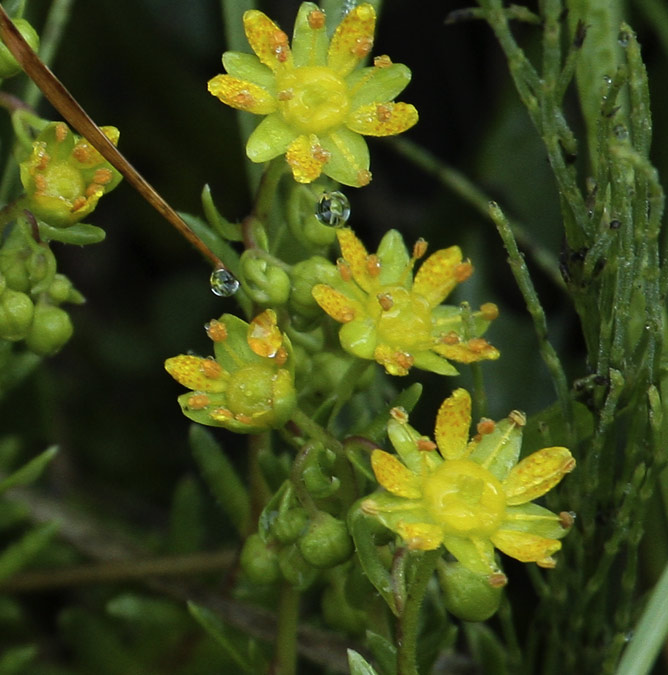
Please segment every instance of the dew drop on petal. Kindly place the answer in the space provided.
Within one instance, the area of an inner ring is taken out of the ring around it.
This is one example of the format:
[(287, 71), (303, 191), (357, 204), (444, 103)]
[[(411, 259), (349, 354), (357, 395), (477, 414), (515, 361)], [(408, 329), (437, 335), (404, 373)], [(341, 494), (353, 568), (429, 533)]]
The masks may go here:
[(226, 268), (217, 268), (211, 273), (210, 280), (210, 286), (213, 293), (221, 297), (230, 297), (239, 289), (239, 282)]
[(350, 215), (350, 205), (346, 196), (341, 191), (333, 191), (331, 192), (323, 192), (316, 205), (315, 214), (319, 222), (325, 225), (334, 227), (343, 226), (347, 221)]

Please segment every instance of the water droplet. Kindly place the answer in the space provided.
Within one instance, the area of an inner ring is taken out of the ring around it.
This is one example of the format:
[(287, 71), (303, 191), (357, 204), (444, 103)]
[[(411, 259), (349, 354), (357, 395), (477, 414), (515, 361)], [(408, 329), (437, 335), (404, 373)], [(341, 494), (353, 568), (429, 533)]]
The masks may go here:
[(315, 211), (315, 215), (319, 222), (325, 225), (336, 227), (344, 225), (347, 221), (350, 215), (350, 205), (346, 196), (341, 191), (335, 191), (331, 192), (323, 192), (316, 205)]
[(630, 36), (628, 32), (624, 31), (621, 31), (618, 35), (618, 43), (625, 49), (628, 45), (630, 40)]
[(217, 268), (211, 273), (210, 280), (210, 286), (213, 293), (221, 297), (230, 297), (239, 289), (239, 282), (226, 268)]
[(604, 81), (607, 85), (611, 85), (612, 83), (612, 77), (611, 77), (608, 75), (604, 75), (603, 77)]

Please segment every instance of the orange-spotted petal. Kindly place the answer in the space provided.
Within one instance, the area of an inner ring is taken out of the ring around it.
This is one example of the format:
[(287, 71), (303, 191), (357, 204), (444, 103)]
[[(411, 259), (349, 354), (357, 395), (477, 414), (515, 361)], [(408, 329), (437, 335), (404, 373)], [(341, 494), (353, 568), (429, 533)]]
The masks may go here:
[(337, 231), (337, 236), (341, 250), (343, 259), (348, 263), (353, 278), (362, 289), (368, 292), (372, 287), (372, 279), (369, 273), (368, 258), (368, 253), (362, 242), (358, 239), (352, 229), (348, 228), (342, 228)]
[(263, 13), (257, 10), (248, 10), (243, 17), (244, 28), (249, 44), (261, 62), (275, 72), (283, 65), (291, 65), (292, 59), (288, 36), (268, 17)]
[(363, 309), (360, 303), (349, 298), (342, 293), (325, 284), (316, 284), (312, 290), (312, 295), (318, 304), (327, 314), (340, 323), (348, 323), (363, 313)]
[(200, 391), (210, 393), (219, 393), (224, 391), (226, 387), (227, 374), (215, 360), (190, 355), (181, 355), (165, 360), (165, 368), (170, 375), (181, 384), (195, 391)]
[(483, 338), (473, 338), (468, 341), (454, 344), (450, 344), (443, 342), (438, 342), (432, 346), (433, 351), (446, 358), (462, 363), (471, 363), (483, 360), (494, 360), (500, 357), (500, 352)]
[(289, 145), (286, 152), (286, 160), (290, 166), (294, 177), (297, 182), (304, 183), (309, 183), (317, 179), (322, 174), (323, 166), (329, 159), (329, 153), (321, 146), (316, 135), (300, 135), (293, 141)]
[(418, 293), (427, 299), (432, 307), (439, 305), (447, 296), (457, 284), (455, 269), (462, 259), (461, 251), (457, 245), (449, 248), (439, 250), (430, 255), (420, 267), (415, 276), (413, 287), (413, 292)]
[(543, 495), (560, 482), (564, 475), (575, 468), (575, 460), (568, 449), (563, 447), (550, 447), (535, 452), (524, 459), (514, 466), (502, 484), (506, 497), (506, 501), (509, 506), (527, 503)]
[(412, 499), (419, 499), (421, 495), (421, 485), (419, 477), (407, 468), (396, 456), (381, 450), (374, 450), (371, 455), (371, 465), (379, 484), (391, 493), (397, 496)]
[(372, 5), (364, 3), (351, 10), (344, 18), (337, 28), (331, 40), (328, 55), (328, 66), (342, 76), (348, 75), (370, 52), (373, 45), (376, 17), (375, 11)]
[(274, 112), (277, 107), (276, 101), (271, 94), (261, 87), (250, 82), (228, 75), (216, 75), (208, 83), (208, 91), (224, 103), (234, 108), (256, 114), (265, 115)]
[(362, 106), (349, 115), (346, 124), (349, 129), (360, 134), (372, 136), (388, 136), (402, 133), (416, 124), (418, 120), (418, 112), (412, 104), (388, 102), (390, 103), (373, 103)]
[(561, 542), (557, 540), (544, 537), (530, 533), (511, 530), (498, 530), (491, 538), (492, 543), (500, 550), (504, 553), (522, 562), (536, 562), (543, 561), (547, 559), (561, 548)]
[(441, 455), (447, 460), (462, 459), (467, 455), (467, 448), (471, 422), (471, 399), (469, 393), (461, 388), (454, 391), (450, 397), (444, 400), (437, 414), (435, 429), (435, 438)]
[(267, 309), (256, 317), (250, 322), (247, 337), (250, 348), (257, 355), (270, 358), (276, 356), (283, 344), (283, 336), (277, 325), (276, 313), (272, 309)]
[(405, 542), (408, 548), (414, 550), (435, 550), (442, 544), (442, 529), (440, 526), (428, 523), (407, 523), (401, 522), (397, 524), (397, 532)]

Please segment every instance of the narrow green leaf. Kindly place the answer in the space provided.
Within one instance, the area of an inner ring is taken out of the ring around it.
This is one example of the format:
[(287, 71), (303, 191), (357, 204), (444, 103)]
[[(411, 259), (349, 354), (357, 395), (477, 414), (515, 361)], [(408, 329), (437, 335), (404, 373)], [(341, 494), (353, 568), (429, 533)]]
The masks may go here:
[(6, 548), (0, 555), (0, 582), (6, 580), (26, 565), (34, 555), (47, 545), (58, 529), (58, 524), (52, 522), (40, 526), (30, 531), (19, 540)]
[(366, 642), (381, 672), (385, 675), (396, 675), (396, 647), (388, 640), (384, 637), (372, 631), (368, 630), (366, 634)]
[(9, 675), (20, 674), (24, 669), (34, 659), (37, 654), (37, 648), (33, 645), (24, 645), (7, 649), (0, 657), (0, 672), (3, 675)]
[(202, 521), (203, 513), (202, 494), (197, 482), (192, 476), (186, 476), (178, 483), (174, 492), (170, 517), (169, 540), (169, 550), (174, 553), (190, 553), (202, 550), (205, 534), (205, 528)]
[(211, 192), (210, 187), (207, 183), (202, 190), (201, 199), (204, 213), (207, 220), (210, 225), (220, 236), (229, 241), (242, 241), (243, 237), (240, 224), (230, 222), (222, 216), (215, 204)]
[(350, 675), (378, 675), (377, 671), (357, 652), (349, 648), (347, 651), (350, 671)]
[(29, 484), (38, 478), (50, 461), (54, 458), (58, 451), (58, 446), (52, 446), (24, 465), (19, 469), (6, 478), (0, 481), (0, 494), (13, 487)]
[(199, 466), (201, 473), (211, 492), (230, 519), (233, 525), (242, 536), (247, 535), (250, 524), (250, 499), (246, 487), (233, 466), (209, 431), (203, 427), (195, 424), (191, 426), (189, 439), (193, 455)]
[(251, 673), (256, 673), (255, 664), (251, 660), (238, 649), (239, 645), (239, 640), (237, 636), (232, 635), (230, 631), (213, 612), (193, 602), (188, 602), (188, 608), (190, 613), (208, 634), (244, 672)]
[(51, 226), (41, 221), (38, 224), (40, 234), (43, 239), (78, 245), (86, 245), (100, 243), (106, 238), (106, 232), (101, 228), (93, 225), (82, 223), (78, 223), (65, 228), (59, 228)]

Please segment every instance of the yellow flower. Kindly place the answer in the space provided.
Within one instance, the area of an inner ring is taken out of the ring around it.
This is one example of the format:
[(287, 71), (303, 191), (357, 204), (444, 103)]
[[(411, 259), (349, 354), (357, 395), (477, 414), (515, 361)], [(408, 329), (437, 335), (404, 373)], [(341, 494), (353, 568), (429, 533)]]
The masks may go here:
[(413, 105), (392, 102), (410, 81), (411, 71), (403, 64), (393, 64), (387, 56), (376, 57), (373, 67), (357, 68), (372, 49), (376, 17), (372, 4), (361, 4), (350, 11), (336, 29), (330, 41), (326, 33), (324, 12), (313, 2), (303, 2), (300, 7), (295, 23), (291, 48), (287, 35), (262, 12), (255, 10), (246, 11), (243, 18), (246, 35), (255, 55), (233, 52), (225, 52), (222, 60), (228, 74), (217, 75), (208, 82), (208, 90), (224, 103), (240, 110), (267, 116), (250, 136), (245, 151), (253, 162), (265, 162), (284, 153), (296, 181), (309, 184), (323, 173), (343, 184), (359, 187), (370, 181), (368, 148), (362, 135), (385, 136), (401, 133), (417, 123), (418, 115)]
[[(73, 134), (63, 122), (51, 122), (35, 138), (30, 156), (20, 163), (20, 177), (29, 201), (29, 208), (34, 215), (54, 227), (65, 228), (77, 223), (92, 212), (103, 195), (116, 187), (122, 176), (89, 143), (86, 139)], [(108, 126), (101, 129), (116, 146), (119, 136), (118, 128)]]
[(371, 458), (373, 470), (380, 485), (384, 488), (363, 501), (362, 508), (368, 514), (376, 516), (384, 525), (401, 536), (410, 549), (433, 550), (442, 544), (462, 564), (473, 572), (483, 575), (498, 575), (500, 571), (495, 559), (494, 548), (522, 562), (536, 562), (539, 566), (551, 568), (556, 564), (552, 555), (562, 547), (559, 538), (564, 536), (574, 518), (568, 513), (557, 514), (530, 502), (547, 492), (575, 467), (575, 461), (568, 449), (561, 447), (544, 448), (530, 455), (518, 463), (524, 416), (516, 411), (498, 424), (484, 419), (478, 426), (478, 433), (470, 442), (471, 403), (469, 393), (459, 388), (442, 405), (437, 416), (435, 433), (436, 443), (422, 436), (408, 424), (405, 412), (396, 408), (388, 425), (389, 436), (401, 459), (381, 450), (374, 450)]
[(455, 246), (437, 251), (427, 258), (413, 278), (412, 271), (415, 261), (425, 253), (427, 245), (423, 239), (417, 242), (410, 258), (400, 233), (391, 229), (382, 239), (377, 253), (369, 255), (363, 245), (350, 228), (342, 228), (337, 234), (343, 257), (339, 261), (340, 281), (334, 285), (318, 284), (312, 288), (313, 297), (323, 310), (342, 325), (339, 334), (342, 347), (359, 358), (377, 360), (391, 375), (406, 375), (413, 366), (445, 375), (454, 375), (458, 372), (447, 359), (468, 363), (484, 359), (497, 359), (500, 353), (485, 340), (479, 337), (498, 314), (497, 306), (488, 302), (477, 312), (468, 314), (463, 307), (440, 305), (456, 285), (469, 277), (473, 271), (471, 263), (463, 260), (460, 249)]
[(179, 400), (183, 413), (195, 422), (212, 426), (221, 426), (239, 433), (252, 433), (283, 426), (295, 408), (294, 370), (289, 339), (278, 329), (274, 310), (267, 309), (248, 323), (228, 313), (207, 325), (207, 333), (214, 343), (215, 358), (203, 358), (191, 355), (180, 355), (166, 360), (165, 369), (180, 383), (194, 391), (179, 396)]

